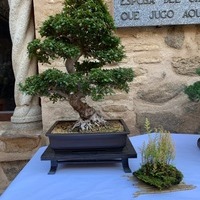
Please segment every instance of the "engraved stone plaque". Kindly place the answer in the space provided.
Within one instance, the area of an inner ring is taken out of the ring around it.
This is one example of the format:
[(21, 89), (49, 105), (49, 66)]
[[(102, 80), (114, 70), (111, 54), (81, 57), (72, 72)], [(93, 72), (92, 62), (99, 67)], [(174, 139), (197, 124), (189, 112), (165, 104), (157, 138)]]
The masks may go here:
[(172, 25), (195, 24), (200, 24), (200, 0), (114, 0), (114, 19), (116, 27), (123, 27), (146, 26), (155, 26)]

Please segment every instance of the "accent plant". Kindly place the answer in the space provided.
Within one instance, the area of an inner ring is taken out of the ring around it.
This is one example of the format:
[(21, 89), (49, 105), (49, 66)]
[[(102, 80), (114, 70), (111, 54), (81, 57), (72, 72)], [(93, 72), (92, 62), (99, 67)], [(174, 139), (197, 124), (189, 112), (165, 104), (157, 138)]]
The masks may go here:
[(151, 135), (151, 130), (150, 123), (148, 119), (146, 119), (145, 126), (146, 130), (149, 135), (149, 139), (148, 144), (144, 143), (141, 149), (142, 162), (141, 167), (137, 171), (133, 172), (133, 175), (137, 177), (137, 178), (145, 183), (155, 187), (161, 190), (166, 189), (181, 182), (183, 178), (183, 174), (174, 166), (171, 164), (175, 157), (175, 148), (173, 143), (171, 137), (170, 133), (162, 128), (154, 129), (155, 133), (152, 133), (155, 135)]
[(128, 83), (132, 81), (134, 76), (132, 68), (118, 68), (106, 69), (102, 67), (108, 64), (115, 64), (121, 61), (125, 56), (124, 48), (120, 42), (120, 38), (115, 35), (115, 29), (114, 22), (106, 6), (102, 0), (65, 0), (63, 10), (58, 14), (49, 17), (42, 25), (39, 32), (42, 37), (41, 39), (35, 39), (27, 45), (30, 58), (37, 58), (40, 63), (51, 63), (54, 59), (61, 58), (65, 61), (66, 73), (55, 68), (47, 70), (40, 74), (27, 78), (25, 82), (20, 84), (20, 90), (29, 95), (43, 96), (48, 97), (51, 101), (56, 102), (59, 100), (67, 100), (74, 110), (78, 112), (80, 120), (73, 126), (85, 131), (95, 125), (105, 125), (105, 119), (93, 108), (85, 102), (85, 98), (89, 96), (94, 100), (99, 100), (104, 98), (104, 96), (114, 94), (116, 89), (127, 92), (129, 91), (129, 87)]

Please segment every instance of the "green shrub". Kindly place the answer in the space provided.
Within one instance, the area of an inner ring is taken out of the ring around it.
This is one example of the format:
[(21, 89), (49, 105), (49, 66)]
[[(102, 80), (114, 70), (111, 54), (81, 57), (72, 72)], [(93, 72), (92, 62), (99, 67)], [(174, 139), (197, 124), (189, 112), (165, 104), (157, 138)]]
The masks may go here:
[(167, 131), (162, 128), (155, 129), (153, 130), (157, 133), (151, 134), (151, 130), (150, 123), (148, 119), (146, 119), (145, 126), (145, 128), (149, 135), (149, 140), (147, 144), (144, 142), (142, 147), (141, 150), (141, 155), (142, 159), (141, 168), (133, 173), (133, 175), (137, 177), (140, 180), (148, 184), (156, 187), (159, 189), (165, 189), (170, 187), (173, 185), (179, 184), (183, 178), (183, 174), (175, 167), (171, 164), (175, 157), (175, 148), (171, 138), (170, 132)]
[[(198, 81), (194, 83), (193, 84), (186, 87), (185, 86), (185, 91), (184, 89), (185, 94), (187, 94), (189, 99), (192, 101), (194, 101), (198, 102), (200, 99), (200, 81)], [(196, 71), (197, 74), (200, 75), (200, 69), (199, 67)]]

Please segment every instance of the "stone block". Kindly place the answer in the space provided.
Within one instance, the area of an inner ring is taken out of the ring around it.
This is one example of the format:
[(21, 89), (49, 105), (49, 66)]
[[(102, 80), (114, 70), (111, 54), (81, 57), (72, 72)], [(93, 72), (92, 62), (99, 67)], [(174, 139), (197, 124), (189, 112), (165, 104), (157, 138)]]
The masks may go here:
[(127, 100), (129, 97), (129, 95), (125, 94), (120, 93), (122, 94), (115, 94), (110, 96), (106, 96), (105, 99), (105, 100), (118, 101), (123, 100)]
[(177, 74), (191, 76), (197, 76), (196, 71), (197, 68), (200, 68), (200, 57), (198, 56), (194, 56), (196, 57), (190, 57), (186, 58), (182, 57), (173, 57), (171, 64), (174, 70)]
[(4, 137), (0, 139), (4, 142), (4, 143), (6, 147), (4, 152), (9, 153), (18, 152), (18, 153), (22, 152), (21, 153), (34, 150), (36, 148), (41, 145), (40, 144), (41, 138), (39, 137), (21, 137), (15, 138), (17, 137), (8, 136), (10, 137), (4, 138)]
[(150, 85), (147, 87), (143, 89), (141, 89), (137, 92), (137, 96), (138, 98), (147, 102), (154, 103), (164, 103), (174, 98), (182, 92), (184, 88), (184, 84), (179, 83), (181, 82), (175, 83), (171, 82), (173, 83), (166, 82), (168, 83), (158, 83), (156, 87), (155, 84), (155, 83)]
[(151, 113), (147, 111), (148, 112), (142, 112), (137, 114), (136, 117), (137, 125), (142, 134), (143, 133), (147, 132), (146, 131), (144, 127), (146, 118), (150, 121), (152, 129), (153, 132), (154, 130), (154, 128), (158, 128), (161, 127), (165, 130), (169, 131), (173, 133), (178, 131), (179, 132), (183, 132), (183, 129), (181, 129), (184, 123), (184, 119), (179, 116), (176, 116), (174, 113), (168, 112), (163, 111), (162, 113), (157, 112), (153, 112)]
[(22, 169), (26, 164), (29, 161), (23, 160), (25, 161), (20, 161), (19, 159), (19, 161), (3, 162), (1, 163), (2, 169), (4, 173), (5, 174), (6, 174), (8, 180), (11, 181), (16, 177), (16, 176)]
[(103, 106), (102, 109), (104, 112), (126, 112), (128, 110), (127, 106), (123, 105), (105, 105), (107, 106)]
[(198, 50), (200, 50), (200, 29), (197, 25), (197, 32), (195, 38), (196, 44), (197, 42)]
[(167, 36), (165, 38), (165, 43), (170, 47), (176, 49), (181, 49), (183, 45), (185, 37), (184, 35), (184, 31), (182, 27), (178, 26), (179, 27), (172, 26), (174, 27), (170, 27), (167, 32)]
[(139, 64), (149, 64), (160, 63), (162, 60), (163, 59), (159, 56), (145, 56), (147, 57), (142, 56), (138, 56), (134, 58), (134, 62), (138, 63)]
[(155, 51), (156, 49), (156, 51), (160, 49), (159, 46), (160, 45), (152, 44), (133, 44), (135, 45), (131, 46), (132, 51), (136, 52), (147, 51)]
[(3, 192), (9, 184), (9, 181), (5, 173), (4, 174), (4, 169), (3, 171), (2, 166), (0, 162), (0, 194), (3, 193)]
[(0, 152), (3, 151), (7, 150), (6, 149), (6, 144), (2, 141), (0, 139)]

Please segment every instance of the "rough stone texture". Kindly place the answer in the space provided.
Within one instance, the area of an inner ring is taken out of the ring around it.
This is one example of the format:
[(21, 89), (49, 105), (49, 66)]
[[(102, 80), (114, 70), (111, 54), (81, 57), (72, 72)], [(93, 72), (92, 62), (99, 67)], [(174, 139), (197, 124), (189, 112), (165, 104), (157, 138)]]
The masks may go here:
[(197, 29), (196, 32), (195, 40), (197, 43), (198, 50), (200, 50), (200, 28), (197, 24), (196, 29)]
[(149, 57), (145, 57), (141, 56), (142, 57), (138, 57), (134, 58), (135, 63), (140, 64), (146, 64), (159, 63), (163, 60), (162, 59), (161, 57), (156, 57), (152, 56), (154, 57), (147, 56)]
[(0, 164), (0, 194), (6, 189), (9, 184), (9, 181), (7, 176), (4, 172), (2, 168), (1, 163)]
[(5, 189), (20, 171), (24, 166), (30, 158), (31, 158), (38, 148), (47, 144), (47, 140), (43, 133), (42, 129), (36, 129), (31, 131), (23, 130), (19, 131), (18, 129), (13, 129), (12, 126), (11, 122), (1, 122), (0, 125), (0, 193), (2, 193)]
[[(137, 125), (140, 130), (141, 133), (145, 133), (144, 122), (145, 124), (145, 119), (148, 118), (150, 122), (153, 129), (161, 127), (165, 130), (176, 133), (190, 133), (193, 128), (195, 127), (195, 131), (192, 132), (196, 133), (200, 133), (200, 124), (199, 126), (200, 117), (198, 116), (200, 111), (200, 105), (193, 103), (185, 103), (185, 109), (180, 112), (179, 113), (178, 109), (172, 106), (171, 109), (165, 111), (164, 109), (162, 112), (157, 111), (137, 113), (136, 121)], [(174, 110), (176, 112), (171, 112)]]
[[(41, 1), (35, 0), (33, 0), (34, 6), (35, 19), (36, 27), (36, 31), (41, 26), (43, 21), (50, 15), (54, 15), (52, 14), (57, 13), (61, 10), (61, 8), (63, 1), (64, 0), (44, 0), (42, 3), (42, 7), (41, 5)], [(39, 37), (39, 34), (36, 35)]]
[(184, 41), (185, 38), (184, 33), (182, 26), (176, 26), (178, 27), (172, 26), (174, 27), (170, 27), (167, 32), (167, 36), (165, 37), (165, 41), (168, 46), (176, 49), (181, 49), (183, 45)]
[(16, 176), (21, 170), (25, 165), (28, 162), (25, 160), (22, 161), (18, 160), (20, 161), (3, 162), (0, 163), (0, 194), (4, 191), (6, 187), (8, 187), (10, 183)]
[[(199, 133), (200, 131), (200, 122), (199, 124), (200, 118), (199, 114), (200, 112), (200, 104), (199, 104), (192, 102), (187, 103), (187, 101), (184, 105), (183, 103), (183, 115), (181, 116), (184, 120), (184, 122), (183, 127), (179, 128), (183, 131), (180, 132), (185, 132), (187, 133), (192, 131), (190, 130), (194, 130), (194, 133)], [(195, 126), (195, 130), (194, 128)]]
[(184, 85), (180, 83), (172, 83), (166, 82), (168, 83), (159, 83), (161, 84), (157, 85), (158, 86), (152, 85), (152, 89), (150, 85), (149, 86), (149, 87), (144, 89), (144, 90), (141, 89), (137, 94), (139, 99), (152, 103), (164, 103), (174, 98), (182, 92), (184, 88)]
[(40, 140), (40, 138), (38, 137), (32, 137), (22, 136), (18, 138), (14, 138), (12, 137), (14, 136), (10, 135), (6, 138), (2, 137), (1, 141), (4, 142), (4, 143), (6, 147), (4, 151), (4, 152), (9, 153), (17, 152), (20, 153), (26, 151), (26, 152), (31, 151), (37, 147), (38, 147)]
[(106, 105), (108, 106), (103, 106), (102, 109), (104, 112), (126, 112), (128, 108), (124, 105)]
[(144, 125), (146, 118), (150, 121), (152, 129), (157, 128), (159, 128), (161, 125), (163, 128), (164, 129), (173, 132), (174, 132), (175, 129), (179, 130), (182, 125), (183, 125), (184, 121), (174, 114), (170, 112), (165, 112), (165, 111), (161, 113), (147, 113), (149, 112), (143, 113), (138, 113), (137, 116), (137, 125), (138, 123), (140, 129), (142, 133), (145, 133)]
[(172, 66), (177, 74), (190, 76), (194, 76), (198, 75), (196, 73), (196, 69), (199, 68), (200, 68), (200, 57), (198, 56), (194, 57), (185, 58), (181, 57), (173, 57), (172, 60)]
[(154, 51), (159, 50), (159, 45), (155, 44), (148, 44), (144, 43), (146, 44), (141, 43), (137, 44), (137, 43), (130, 46), (129, 46), (130, 44), (130, 42), (129, 44), (127, 40), (127, 44), (124, 45), (128, 45), (127, 46), (126, 50), (128, 51), (128, 47), (130, 52), (131, 51), (137, 52), (144, 51)]
[(16, 161), (6, 162), (2, 162), (1, 165), (2, 168), (4, 173), (6, 174), (9, 181), (12, 181), (16, 176), (22, 169), (26, 164), (27, 162), (27, 160), (22, 160), (24, 161)]

